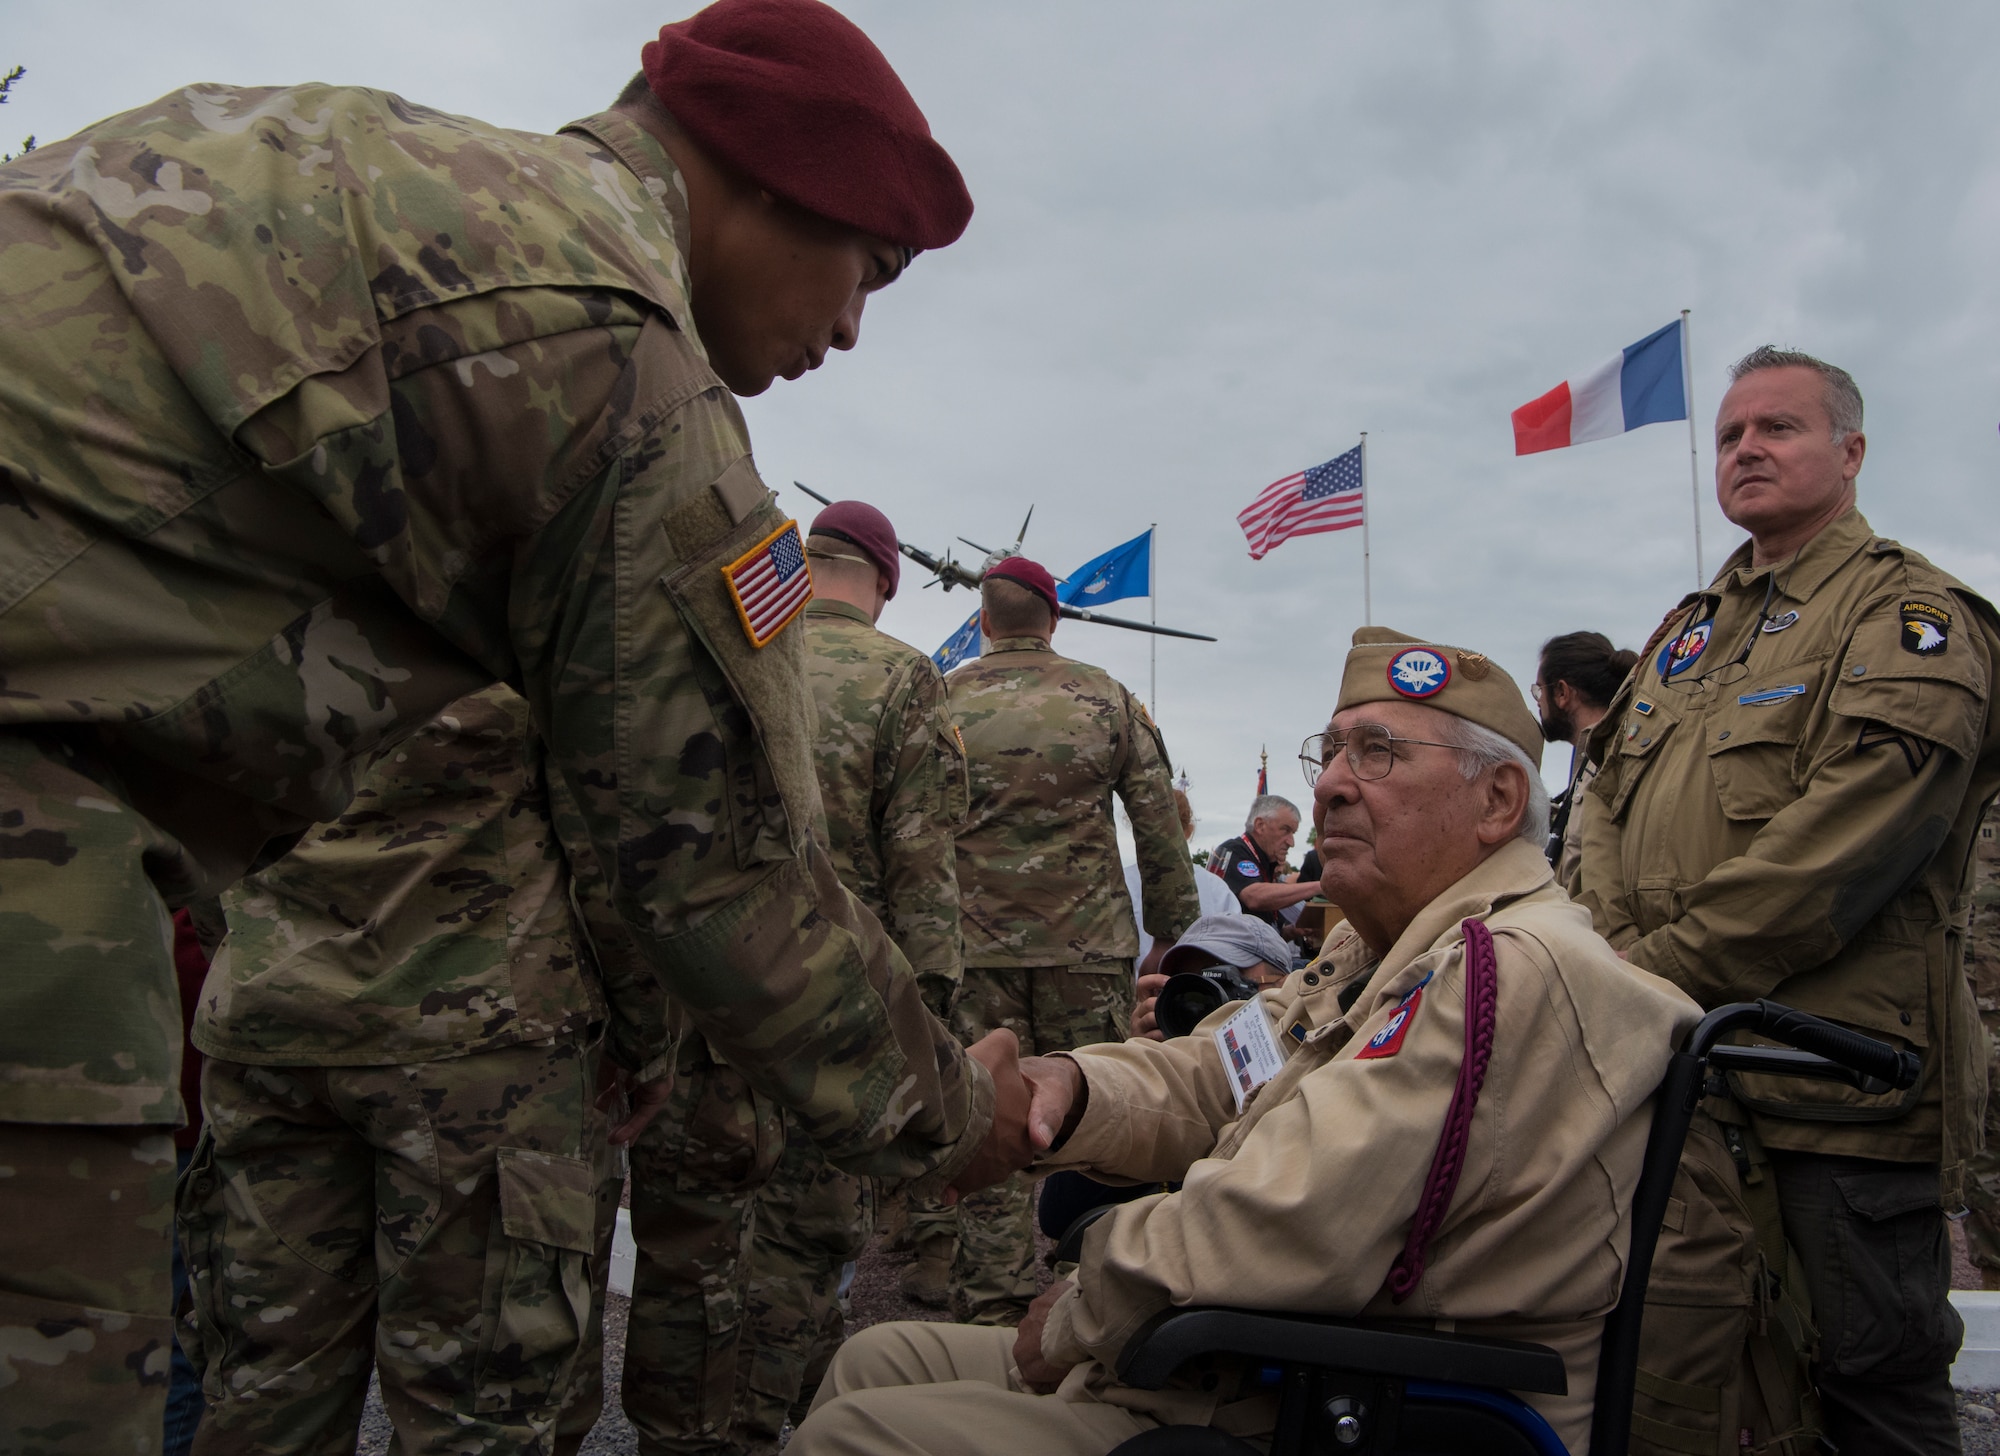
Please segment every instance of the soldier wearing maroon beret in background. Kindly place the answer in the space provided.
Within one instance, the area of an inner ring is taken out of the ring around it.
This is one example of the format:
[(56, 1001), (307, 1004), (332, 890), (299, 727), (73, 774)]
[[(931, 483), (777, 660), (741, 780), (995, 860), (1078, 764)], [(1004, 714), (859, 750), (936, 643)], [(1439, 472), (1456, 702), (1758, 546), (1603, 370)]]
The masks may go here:
[[(723, 0), (645, 47), (646, 87), (552, 138), (501, 129), (362, 89), (189, 87), (0, 168), (0, 477), (11, 482), (0, 556), (0, 962), (0, 1348), (8, 1358), (0, 1448), (95, 1453), (155, 1449), (167, 1376), (171, 1128), (182, 1119), (169, 909), (224, 889), (345, 808), (355, 768), (467, 694), (503, 680), (520, 691), (581, 826), (571, 852), (598, 865), (650, 980), (606, 1009), (648, 1042), (632, 1067), (656, 1108), (671, 1045), (656, 1004), (668, 995), (742, 1082), (795, 1111), (832, 1160), (859, 1172), (975, 1187), (1011, 1164), (1027, 1134), (1008, 1036), (967, 1055), (924, 1006), (907, 963), (811, 841), (819, 809), (799, 616), (810, 591), (802, 540), (756, 475), (734, 393), (753, 395), (855, 344), (867, 298), (964, 229), (972, 206), (956, 170), (882, 55), (840, 14), (811, 0)], [(512, 1146), (454, 1184), (451, 1196), (484, 1201), (485, 1270), (450, 1321), (404, 1332), (433, 1368), (403, 1388), (404, 1446), (545, 1453), (590, 1315), (576, 1148)], [(342, 1345), (272, 1382), (230, 1375), (266, 1327), (244, 1270), (191, 1249), (198, 1320), (187, 1329), (209, 1372), (201, 1450), (348, 1448), (370, 1349)], [(310, 1242), (315, 1210), (283, 1202), (284, 1187), (190, 1171), (188, 1197), (289, 1238), (319, 1279), (379, 1278), (434, 1227), (419, 1098), (410, 1135), (374, 1169), (403, 1211), (337, 1249)], [(521, 1092), (580, 1116), (592, 1079), (575, 1074), (565, 1090), (528, 1077)], [(298, 1116), (366, 1123), (370, 1106), (309, 1090)]]
[[(1158, 729), (1121, 683), (1097, 667), (1055, 654), (1049, 642), (1058, 620), (1056, 584), (1042, 565), (1012, 556), (987, 569), (981, 585), (983, 654), (946, 678), (953, 716), (966, 740), (971, 810), (956, 845), (964, 950), (964, 989), (953, 1022), (966, 1042), (1006, 1027), (1038, 1055), (1125, 1038), (1134, 1002), (1135, 914), (1123, 879), (1112, 806), (1114, 794), (1124, 805), (1133, 829), (1147, 931), (1170, 944), (1201, 914), (1194, 878), (1172, 793), (1168, 757)], [(981, 1324), (1016, 1324), (1035, 1296), (1033, 1206), (1026, 1181), (1016, 1178), (960, 1202), (950, 1296), (957, 1317)], [(919, 1269), (941, 1273), (950, 1229), (912, 1228), (918, 1235)]]

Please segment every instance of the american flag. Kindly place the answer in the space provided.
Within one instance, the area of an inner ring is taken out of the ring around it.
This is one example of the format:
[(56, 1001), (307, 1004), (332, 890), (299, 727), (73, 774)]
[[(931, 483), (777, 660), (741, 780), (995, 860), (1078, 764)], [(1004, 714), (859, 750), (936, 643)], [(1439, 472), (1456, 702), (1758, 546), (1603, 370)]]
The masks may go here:
[(1272, 483), (1237, 519), (1248, 540), (1252, 559), (1259, 559), (1289, 537), (1344, 529), (1363, 524), (1363, 482), (1361, 446), (1334, 459)]
[(761, 648), (801, 611), (812, 595), (811, 577), (796, 521), (789, 521), (722, 571), (752, 646)]

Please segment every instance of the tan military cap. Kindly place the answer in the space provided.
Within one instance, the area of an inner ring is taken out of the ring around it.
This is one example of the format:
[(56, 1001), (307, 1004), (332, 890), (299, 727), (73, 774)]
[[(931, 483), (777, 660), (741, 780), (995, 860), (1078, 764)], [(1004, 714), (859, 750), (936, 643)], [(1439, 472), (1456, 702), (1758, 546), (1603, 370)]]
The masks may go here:
[(1516, 745), (1539, 767), (1544, 740), (1539, 723), (1511, 676), (1485, 655), (1452, 646), (1428, 642), (1386, 628), (1364, 627), (1356, 630), (1346, 662), (1336, 712), (1372, 702), (1409, 701), (1432, 706), (1490, 729)]

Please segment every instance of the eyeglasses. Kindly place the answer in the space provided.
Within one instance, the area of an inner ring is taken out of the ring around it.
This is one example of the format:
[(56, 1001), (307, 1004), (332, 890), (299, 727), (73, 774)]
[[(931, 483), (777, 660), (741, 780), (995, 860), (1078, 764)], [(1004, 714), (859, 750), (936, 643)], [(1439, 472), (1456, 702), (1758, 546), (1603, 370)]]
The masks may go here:
[(1308, 786), (1314, 785), (1336, 755), (1344, 752), (1350, 769), (1358, 780), (1375, 781), (1385, 778), (1394, 766), (1396, 744), (1457, 748), (1461, 745), (1397, 736), (1381, 725), (1364, 723), (1347, 730), (1339, 730), (1310, 737), (1302, 744), (1299, 758)]

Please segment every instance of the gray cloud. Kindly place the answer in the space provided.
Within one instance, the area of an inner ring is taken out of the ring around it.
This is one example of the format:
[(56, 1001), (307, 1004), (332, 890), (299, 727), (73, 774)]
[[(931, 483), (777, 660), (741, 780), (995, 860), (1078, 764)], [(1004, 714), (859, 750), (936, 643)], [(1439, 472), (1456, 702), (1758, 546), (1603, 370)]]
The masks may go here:
[[(2000, 590), (1993, 240), (2000, 235), (2000, 103), (1989, 77), (2000, 13), (1977, 4), (1901, 7), (1795, 1), (1638, 7), (1416, 0), (1392, 4), (948, 3), (872, 0), (845, 6), (898, 66), (965, 171), (980, 209), (963, 243), (923, 259), (869, 310), (860, 350), (746, 405), (766, 478), (875, 500), (913, 540), (1008, 537), (1034, 502), (1029, 552), (1059, 571), (1159, 521), (1163, 620), (1216, 633), (1219, 645), (1161, 643), (1158, 717), (1195, 786), (1206, 842), (1238, 825), (1263, 741), (1273, 749), (1273, 787), (1291, 793), (1295, 744), (1325, 721), (1348, 632), (1361, 621), (1359, 532), (1299, 539), (1252, 564), (1232, 518), (1270, 479), (1336, 455), (1370, 430), (1375, 620), (1487, 650), (1525, 682), (1542, 638), (1588, 625), (1634, 647), (1694, 579), (1686, 431), (1672, 425), (1517, 461), (1508, 411), (1692, 307), (1708, 569), (1741, 538), (1714, 509), (1706, 433), (1731, 359), (1766, 339), (1822, 352), (1854, 370), (1868, 399), (1871, 452), (1861, 499), (1872, 521), (1986, 591)], [(508, 125), (544, 129), (600, 107), (634, 68), (638, 44), (680, 7), (351, 4), (283, 12), (264, 5), (75, 3), (11, 15), (7, 45), (32, 74), (0, 122), (52, 137), (196, 79), (255, 83), (324, 79), (380, 86)], [(933, 648), (971, 607), (965, 594), (909, 591), (890, 608), (884, 627)], [(1146, 641), (1071, 623), (1058, 643), (1147, 691)]]

